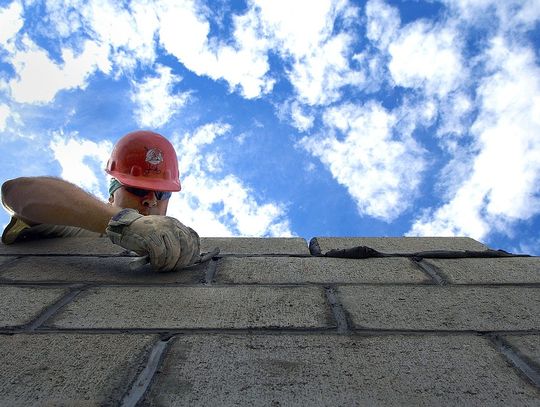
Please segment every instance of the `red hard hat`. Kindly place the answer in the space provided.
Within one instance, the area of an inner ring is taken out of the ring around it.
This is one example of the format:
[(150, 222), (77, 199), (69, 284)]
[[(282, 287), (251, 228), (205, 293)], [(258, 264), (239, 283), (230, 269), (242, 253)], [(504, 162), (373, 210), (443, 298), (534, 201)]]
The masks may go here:
[(135, 131), (124, 136), (117, 142), (107, 163), (106, 172), (123, 184), (127, 186), (151, 190), (164, 191), (180, 191), (181, 187), (179, 177), (177, 156), (173, 146), (167, 139), (159, 134), (148, 131)]

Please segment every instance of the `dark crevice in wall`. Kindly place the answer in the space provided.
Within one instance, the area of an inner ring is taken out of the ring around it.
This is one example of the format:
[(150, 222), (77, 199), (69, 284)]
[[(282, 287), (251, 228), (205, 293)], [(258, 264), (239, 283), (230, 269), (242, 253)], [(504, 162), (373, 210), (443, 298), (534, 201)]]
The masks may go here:
[(214, 259), (212, 259), (207, 263), (207, 267), (205, 275), (204, 283), (211, 286), (215, 279), (217, 271), (217, 266), (218, 260)]
[[(91, 335), (112, 334), (124, 334), (141, 335), (156, 334), (163, 338), (167, 339), (175, 335), (203, 335), (214, 334), (219, 335), (223, 334), (230, 335), (279, 335), (283, 334), (300, 335), (336, 335), (336, 325), (326, 327), (305, 327), (301, 328), (287, 327), (271, 327), (217, 328), (138, 328), (134, 327), (118, 328), (71, 328), (41, 327), (29, 332), (17, 328), (21, 327), (7, 328), (0, 328), (0, 335), (29, 334), (36, 335), (59, 334), (87, 334)], [(352, 336), (376, 336), (409, 335), (417, 336), (430, 335), (444, 336), (449, 335), (508, 335), (519, 336), (540, 335), (540, 329), (526, 330), (486, 331), (450, 329), (446, 330), (438, 329), (384, 329), (355, 327), (349, 329), (346, 334)], [(353, 326), (349, 323), (349, 327)]]
[(145, 363), (143, 368), (130, 387), (122, 399), (121, 406), (124, 407), (134, 407), (141, 401), (150, 387), (154, 377), (163, 359), (169, 344), (173, 339), (171, 337), (167, 339), (161, 339), (154, 344), (150, 351), (148, 358)]
[(347, 316), (347, 314), (339, 300), (337, 288), (334, 286), (325, 286), (325, 292), (326, 298), (330, 306), (333, 315), (337, 325), (337, 333), (344, 334), (350, 331), (349, 327), (350, 325)]
[(25, 331), (31, 332), (42, 326), (44, 323), (54, 315), (62, 308), (68, 304), (80, 294), (87, 286), (75, 285), (70, 287), (70, 289), (64, 296), (54, 303), (48, 307), (35, 319), (31, 322), (26, 325), (23, 329)]
[(540, 367), (530, 360), (519, 353), (498, 334), (488, 334), (487, 336), (494, 345), (496, 349), (504, 355), (504, 356), (517, 371), (521, 376), (526, 378), (533, 385), (540, 389)]
[(421, 259), (417, 259), (411, 258), (411, 261), (417, 266), (431, 278), (435, 284), (443, 286), (448, 284), (447, 278), (443, 274), (438, 268), (431, 264)]

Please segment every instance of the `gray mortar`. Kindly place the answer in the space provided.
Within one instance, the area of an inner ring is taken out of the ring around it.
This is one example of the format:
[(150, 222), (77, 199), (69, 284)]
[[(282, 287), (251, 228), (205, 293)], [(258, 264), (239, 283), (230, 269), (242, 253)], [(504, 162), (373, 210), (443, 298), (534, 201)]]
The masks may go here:
[(520, 354), (532, 363), (540, 376), (540, 335), (505, 335), (501, 337)]

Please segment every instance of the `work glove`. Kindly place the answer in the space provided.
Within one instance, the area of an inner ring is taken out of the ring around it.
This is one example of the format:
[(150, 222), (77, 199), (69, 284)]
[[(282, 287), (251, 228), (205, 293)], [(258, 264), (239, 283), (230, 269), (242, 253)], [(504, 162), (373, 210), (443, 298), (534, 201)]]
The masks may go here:
[(106, 233), (112, 242), (126, 249), (133, 251), (142, 256), (148, 256), (149, 262), (156, 271), (169, 271), (186, 267), (200, 261), (200, 242), (198, 234), (192, 229), (184, 225), (176, 219), (171, 217), (155, 215), (143, 216), (133, 209), (123, 209), (109, 221)]

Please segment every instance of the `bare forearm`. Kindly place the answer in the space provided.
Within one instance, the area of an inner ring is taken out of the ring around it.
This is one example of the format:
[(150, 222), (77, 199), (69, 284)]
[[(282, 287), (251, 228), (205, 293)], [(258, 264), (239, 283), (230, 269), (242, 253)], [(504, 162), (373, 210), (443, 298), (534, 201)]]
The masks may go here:
[(4, 182), (2, 186), (2, 200), (5, 206), (12, 210), (17, 216), (32, 223), (43, 223), (74, 226), (97, 232), (103, 233), (111, 217), (118, 212), (121, 208), (113, 207), (99, 200), (73, 184), (57, 178), (45, 177), (24, 177)]

